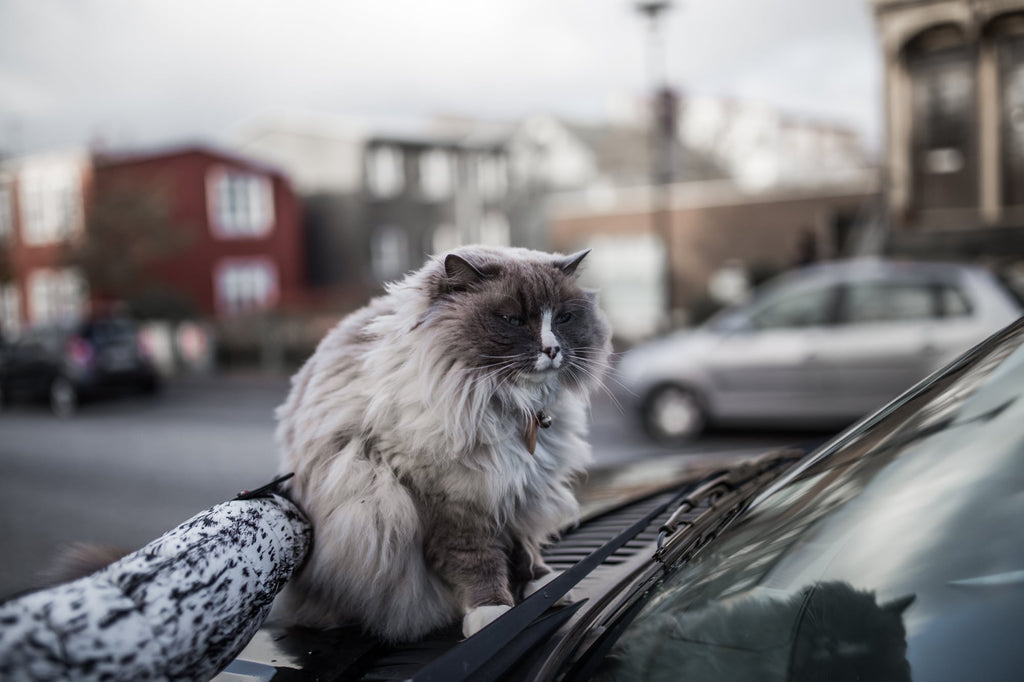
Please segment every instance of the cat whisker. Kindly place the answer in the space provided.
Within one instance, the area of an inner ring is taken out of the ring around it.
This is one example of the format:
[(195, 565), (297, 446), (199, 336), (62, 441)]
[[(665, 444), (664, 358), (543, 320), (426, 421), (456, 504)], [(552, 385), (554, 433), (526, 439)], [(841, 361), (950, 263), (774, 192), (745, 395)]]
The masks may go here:
[(580, 353), (578, 352), (582, 349), (578, 348), (573, 351), (580, 354), (580, 361), (589, 365), (588, 369), (595, 367), (605, 370), (603, 379), (605, 383), (613, 383), (632, 397), (637, 397), (636, 393), (622, 381), (617, 372), (617, 368), (615, 363), (597, 358), (591, 357), (586, 353)]
[(624, 414), (624, 409), (620, 401), (613, 391), (606, 385), (604, 380), (607, 376), (602, 376), (590, 368), (580, 363), (570, 363), (569, 367), (570, 373), (573, 373), (579, 383), (585, 383), (579, 380), (579, 375), (581, 374), (593, 380), (599, 390), (606, 394), (620, 414)]
[(625, 355), (625, 352), (606, 352), (604, 348), (600, 347), (578, 346), (574, 350), (591, 354), (595, 354), (601, 357), (607, 357), (608, 361), (616, 360)]
[[(474, 390), (481, 384), (488, 382), (502, 374), (507, 374), (507, 370), (511, 369), (514, 365), (509, 362), (507, 363), (501, 363), (494, 367), (492, 370), (473, 379), (471, 385)], [(497, 386), (492, 390), (497, 390)], [(501, 382), (497, 385), (500, 386)]]
[(603, 370), (603, 384), (613, 384), (618, 388), (624, 391), (632, 397), (637, 397), (635, 393), (629, 386), (625, 384), (616, 371), (615, 366), (603, 365), (599, 363), (591, 363), (596, 367)]
[(514, 361), (503, 361), (499, 362), (491, 363), (485, 365), (469, 366), (462, 368), (460, 372), (467, 373), (472, 373), (497, 367), (510, 366), (514, 364)]

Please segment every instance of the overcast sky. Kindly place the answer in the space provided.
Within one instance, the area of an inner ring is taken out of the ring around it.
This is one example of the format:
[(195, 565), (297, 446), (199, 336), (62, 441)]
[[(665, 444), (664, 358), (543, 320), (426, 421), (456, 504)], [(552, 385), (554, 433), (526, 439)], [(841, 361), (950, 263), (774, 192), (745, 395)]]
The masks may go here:
[[(543, 110), (596, 122), (626, 110), (648, 89), (646, 27), (628, 0), (0, 0), (0, 149), (27, 152), (104, 140), (106, 144), (135, 146), (220, 137), (240, 121), (277, 109), (400, 119), (445, 113), (504, 120)], [(867, 0), (678, 0), (664, 23), (670, 81), (684, 92), (765, 102), (797, 115), (848, 123), (862, 131), (870, 144), (877, 145), (880, 134), (880, 58)]]

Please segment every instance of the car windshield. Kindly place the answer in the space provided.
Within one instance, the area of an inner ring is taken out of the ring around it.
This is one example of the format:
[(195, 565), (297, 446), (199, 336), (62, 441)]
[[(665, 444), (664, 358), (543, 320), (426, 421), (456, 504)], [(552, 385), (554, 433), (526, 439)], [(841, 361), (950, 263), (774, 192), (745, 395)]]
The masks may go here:
[(761, 327), (802, 326), (823, 322), (827, 312), (825, 299), (834, 290), (834, 283), (830, 281), (807, 280), (799, 274), (792, 273), (777, 278), (757, 288), (748, 300), (728, 307), (712, 315), (704, 324), (704, 328), (717, 333), (728, 333)]
[(1024, 549), (1019, 528), (1024, 511), (1024, 401), (1019, 400), (1024, 381), (1023, 327), (1019, 324), (1006, 340), (985, 355), (978, 354), (913, 399), (892, 405), (884, 417), (841, 438), (739, 520), (667, 581), (623, 635), (607, 664), (613, 679), (653, 679), (658, 671), (673, 670), (673, 679), (787, 680), (814, 679), (919, 680), (1018, 679), (1024, 660), (1017, 624), (1024, 609)]

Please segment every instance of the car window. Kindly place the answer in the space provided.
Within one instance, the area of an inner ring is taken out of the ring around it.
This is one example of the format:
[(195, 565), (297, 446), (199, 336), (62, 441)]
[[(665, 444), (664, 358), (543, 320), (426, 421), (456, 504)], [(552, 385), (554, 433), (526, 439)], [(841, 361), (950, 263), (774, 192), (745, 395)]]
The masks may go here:
[(969, 316), (972, 312), (972, 307), (968, 298), (960, 287), (946, 283), (942, 283), (937, 286), (942, 317), (958, 317)]
[(834, 299), (835, 287), (828, 286), (810, 289), (806, 289), (777, 297), (765, 302), (751, 313), (750, 320), (753, 328), (762, 330), (819, 326), (829, 323)]
[(846, 289), (841, 310), (841, 320), (853, 324), (921, 320), (939, 317), (935, 291), (929, 282), (896, 282), (874, 281), (850, 284)]

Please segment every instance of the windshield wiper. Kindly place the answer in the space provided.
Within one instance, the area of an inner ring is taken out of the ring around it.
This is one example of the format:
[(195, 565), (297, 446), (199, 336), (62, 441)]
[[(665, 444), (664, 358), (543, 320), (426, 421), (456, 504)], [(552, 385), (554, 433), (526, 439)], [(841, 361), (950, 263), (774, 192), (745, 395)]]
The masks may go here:
[[(802, 449), (784, 449), (774, 451), (736, 466), (702, 482), (679, 502), (677, 508), (659, 529), (654, 559), (664, 565), (670, 565), (670, 555), (675, 553), (669, 551), (675, 543), (670, 541), (673, 537), (684, 539), (684, 534), (676, 535), (680, 528), (690, 529), (716, 511), (726, 508), (725, 518), (715, 515), (718, 529), (740, 512), (742, 508), (761, 487), (762, 483), (776, 477), (775, 469), (781, 464), (794, 462), (806, 454)], [(690, 539), (700, 545), (706, 544), (713, 536), (705, 535)]]

